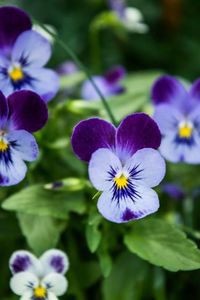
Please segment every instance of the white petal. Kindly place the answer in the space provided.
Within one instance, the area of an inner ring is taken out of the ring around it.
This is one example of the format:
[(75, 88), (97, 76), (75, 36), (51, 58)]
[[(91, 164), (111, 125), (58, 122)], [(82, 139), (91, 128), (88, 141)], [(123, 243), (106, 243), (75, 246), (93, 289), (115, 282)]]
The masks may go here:
[(39, 281), (37, 277), (33, 274), (28, 272), (21, 272), (16, 274), (11, 278), (10, 283), (11, 290), (16, 294), (20, 296), (24, 295), (24, 294), (30, 290), (31, 290), (39, 285)]
[(132, 180), (137, 182), (135, 183), (139, 185), (144, 185), (149, 187), (153, 187), (158, 185), (164, 177), (166, 171), (166, 167), (164, 159), (162, 157), (158, 151), (150, 148), (146, 148), (138, 151), (133, 155), (131, 159), (129, 159), (123, 169), (129, 172), (135, 170), (135, 177), (134, 179), (134, 174)]
[(108, 173), (112, 171), (114, 171), (113, 177), (115, 175), (114, 174), (119, 172), (122, 170), (122, 166), (120, 161), (118, 157), (110, 150), (105, 148), (101, 148), (103, 149), (99, 149), (93, 153), (91, 159), (89, 163), (89, 176), (91, 181), (93, 185), (97, 190), (102, 191), (108, 190), (112, 186), (112, 182), (109, 181), (110, 177), (112, 179), (110, 174)]
[(28, 251), (21, 250), (13, 253), (10, 259), (9, 263), (10, 269), (13, 274), (26, 271), (33, 273), (36, 275), (40, 272), (41, 268), (41, 265), (39, 261), (33, 254)]
[(19, 299), (22, 300), (32, 300), (33, 292), (32, 290), (25, 292), (21, 298)]
[(48, 300), (58, 300), (58, 299), (55, 295), (54, 293), (50, 292), (48, 294)]
[(107, 219), (113, 222), (118, 223), (123, 223), (142, 218), (157, 211), (159, 207), (159, 200), (156, 192), (149, 188), (142, 186), (135, 186), (135, 195), (133, 199), (127, 196), (127, 197), (119, 199), (113, 199), (113, 194), (111, 191), (107, 192), (103, 192), (98, 201), (98, 209), (101, 214)]
[(52, 249), (47, 251), (41, 256), (40, 261), (43, 267), (44, 273), (44, 275), (48, 274), (52, 272), (60, 273), (61, 274), (65, 274), (69, 268), (69, 263), (68, 256), (63, 252), (57, 249)]
[(57, 296), (61, 296), (62, 295), (66, 292), (68, 285), (68, 283), (66, 279), (63, 275), (56, 273), (49, 273), (42, 281), (42, 286), (48, 289), (48, 291), (52, 292), (53, 293)]

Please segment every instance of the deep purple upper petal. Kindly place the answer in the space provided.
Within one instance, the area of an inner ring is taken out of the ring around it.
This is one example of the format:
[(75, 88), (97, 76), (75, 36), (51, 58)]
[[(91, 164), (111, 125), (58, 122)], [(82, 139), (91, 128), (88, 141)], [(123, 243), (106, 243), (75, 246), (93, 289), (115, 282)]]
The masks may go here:
[(47, 107), (45, 103), (38, 94), (31, 91), (19, 91), (12, 94), (8, 97), (9, 111), (9, 117), (11, 121), (11, 125), (12, 129), (18, 130), (23, 129), (29, 132), (33, 132), (37, 131), (42, 128), (45, 124), (48, 118), (48, 112)]
[(191, 99), (199, 102), (200, 105), (200, 79), (197, 79), (192, 85), (189, 91), (189, 94)]
[(91, 118), (80, 122), (74, 128), (71, 140), (73, 149), (75, 153), (80, 159), (85, 161), (89, 161), (93, 152), (100, 148), (115, 148), (115, 136), (116, 130), (114, 126), (110, 123), (101, 119), (97, 118)]
[(30, 29), (32, 25), (29, 17), (25, 12), (18, 8), (11, 6), (5, 6), (0, 8), (0, 51), (8, 51), (13, 45), (17, 37), (23, 32)]
[(181, 106), (183, 101), (187, 99), (187, 93), (185, 89), (181, 83), (178, 80), (171, 76), (163, 76), (159, 78), (158, 78), (154, 84), (152, 88), (151, 95), (151, 97), (155, 105), (167, 103), (169, 104), (169, 103), (179, 107)]
[(158, 126), (153, 119), (146, 114), (142, 113), (136, 113), (126, 117), (121, 123), (118, 128), (117, 131), (116, 141), (117, 153), (121, 159), (123, 161), (130, 157), (138, 150), (144, 148), (151, 148), (156, 149), (160, 146), (161, 140), (161, 134)]
[(115, 67), (111, 69), (105, 74), (105, 78), (109, 84), (114, 84), (118, 82), (118, 81), (123, 79), (125, 75), (126, 71), (125, 71), (124, 67), (120, 66), (116, 66), (118, 67)]
[(6, 99), (2, 92), (0, 90), (0, 129), (3, 129), (6, 123), (8, 116), (8, 104)]

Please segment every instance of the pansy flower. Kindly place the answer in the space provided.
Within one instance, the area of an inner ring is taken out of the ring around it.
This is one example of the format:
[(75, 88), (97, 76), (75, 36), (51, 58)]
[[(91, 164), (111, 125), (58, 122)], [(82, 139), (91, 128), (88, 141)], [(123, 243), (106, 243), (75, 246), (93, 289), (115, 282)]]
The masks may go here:
[(10, 284), (11, 290), (17, 295), (21, 296), (20, 300), (58, 300), (57, 296), (61, 296), (67, 291), (68, 283), (64, 275), (68, 271), (69, 265), (68, 258), (66, 254), (61, 251), (56, 249), (52, 249), (47, 251), (38, 259), (31, 253), (27, 251), (17, 251), (12, 255), (9, 263), (11, 272), (12, 272), (13, 276), (11, 279)]
[(44, 126), (48, 118), (48, 114), (46, 105), (39, 95), (31, 91), (19, 91), (12, 94), (6, 99), (4, 95), (0, 92), (0, 186), (7, 186), (14, 185), (20, 182), (25, 176), (27, 169), (26, 165), (23, 161), (34, 161), (38, 155), (38, 147), (35, 138), (31, 133), (39, 130)]
[[(125, 70), (122, 66), (118, 66), (111, 69), (103, 76), (97, 75), (92, 77), (93, 80), (96, 85), (102, 93), (104, 97), (109, 97), (111, 96), (120, 94), (124, 92), (124, 88), (120, 83), (121, 80), (124, 79), (125, 75)], [(97, 92), (94, 87), (89, 80), (86, 80), (83, 84), (81, 90), (81, 95), (82, 99), (89, 100), (99, 100), (100, 98)]]
[(148, 31), (148, 27), (143, 21), (143, 16), (141, 12), (141, 11), (136, 8), (132, 7), (127, 7), (126, 5), (126, 1), (124, 0), (108, 0), (109, 5), (112, 10), (115, 11), (115, 12), (126, 29), (133, 32), (140, 33), (145, 33)]
[(43, 67), (48, 61), (51, 55), (51, 46), (49, 41), (41, 35), (31, 29), (31, 21), (28, 15), (21, 10), (15, 7), (5, 7), (0, 7), (0, 90), (7, 96), (15, 91), (22, 90), (30, 90), (37, 93), (46, 101), (48, 101), (54, 97), (58, 90), (59, 82), (56, 72)]
[(159, 125), (162, 135), (162, 142), (160, 148), (161, 154), (168, 160), (175, 163), (180, 162), (184, 162), (194, 164), (200, 164), (200, 80), (195, 81), (193, 85), (187, 90), (176, 78), (169, 76), (161, 76), (155, 83), (152, 89), (151, 97), (155, 106), (154, 118)]
[(98, 201), (98, 208), (101, 214), (108, 220), (118, 223), (126, 222), (142, 218), (157, 211), (159, 207), (159, 200), (157, 194), (152, 188), (158, 185), (163, 178), (165, 173), (165, 162), (159, 153), (156, 149), (160, 146), (161, 136), (157, 125), (147, 114), (140, 113), (130, 115), (123, 120), (117, 129), (108, 122), (98, 118), (93, 118), (82, 121), (75, 127), (72, 136), (72, 146), (75, 153), (80, 159), (89, 162), (89, 177), (94, 187), (102, 193)]

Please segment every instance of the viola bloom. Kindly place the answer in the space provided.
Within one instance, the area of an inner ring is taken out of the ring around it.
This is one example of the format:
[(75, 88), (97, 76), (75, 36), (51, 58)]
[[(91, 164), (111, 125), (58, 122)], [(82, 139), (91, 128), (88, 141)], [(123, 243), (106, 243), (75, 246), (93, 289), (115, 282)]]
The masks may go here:
[(79, 71), (76, 65), (73, 61), (65, 61), (65, 62), (59, 65), (57, 71), (57, 73), (61, 76), (67, 75), (71, 75), (79, 72)]
[[(113, 68), (107, 72), (104, 76), (97, 76), (97, 75), (92, 77), (96, 85), (100, 90), (105, 97), (109, 97), (115, 95), (120, 94), (124, 92), (124, 89), (120, 82), (125, 76), (125, 70), (123, 67), (119, 66)], [(86, 80), (83, 84), (81, 91), (81, 95), (82, 99), (89, 100), (99, 100), (100, 98), (98, 94), (93, 86), (89, 80)]]
[(67, 255), (63, 252), (57, 249), (53, 249), (47, 251), (38, 259), (31, 253), (27, 251), (18, 251), (14, 252), (11, 258), (9, 263), (11, 272), (12, 272), (13, 276), (11, 279), (10, 284), (11, 290), (17, 295), (21, 296), (20, 300), (58, 300), (57, 296), (61, 296), (67, 291), (68, 283), (64, 275), (68, 271), (69, 263)]
[(175, 163), (180, 162), (195, 164), (200, 163), (200, 80), (195, 81), (188, 91), (185, 88), (178, 80), (170, 76), (161, 76), (155, 83), (152, 89), (152, 97), (155, 108), (154, 118), (160, 128), (162, 135), (162, 142), (160, 148), (161, 154), (168, 160)]
[(35, 31), (31, 30), (31, 21), (28, 15), (23, 11), (15, 7), (5, 7), (0, 7), (0, 90), (7, 96), (11, 94), (12, 92), (20, 90), (30, 90), (37, 93), (46, 101), (51, 100), (57, 92), (59, 87), (59, 81), (56, 72), (43, 67), (48, 61), (51, 55), (51, 45), (49, 41), (41, 35)]
[(170, 197), (176, 200), (183, 200), (185, 196), (186, 196), (184, 191), (182, 187), (180, 185), (173, 183), (167, 183), (163, 184), (162, 188), (163, 192), (167, 194)]
[(148, 27), (143, 21), (144, 19), (142, 14), (141, 11), (136, 8), (132, 7), (127, 7), (126, 5), (126, 1), (124, 0), (108, 0), (109, 5), (112, 10), (116, 12), (117, 15), (127, 30), (138, 33), (145, 33), (148, 31)]
[(126, 222), (142, 218), (157, 211), (159, 207), (159, 200), (157, 194), (152, 188), (158, 185), (165, 175), (165, 162), (159, 153), (156, 149), (160, 146), (161, 135), (157, 125), (147, 114), (140, 113), (130, 115), (123, 120), (117, 129), (108, 122), (98, 118), (93, 118), (82, 121), (75, 127), (72, 136), (72, 146), (75, 153), (80, 159), (89, 162), (89, 177), (94, 187), (102, 193), (98, 201), (98, 208), (101, 214), (108, 220), (118, 223)]
[(48, 114), (46, 105), (39, 95), (31, 91), (19, 91), (12, 94), (6, 99), (4, 95), (0, 92), (0, 186), (8, 186), (16, 184), (23, 180), (27, 171), (27, 167), (24, 161), (34, 161), (38, 155), (38, 147), (35, 138), (31, 133), (39, 130), (44, 126), (48, 118)]

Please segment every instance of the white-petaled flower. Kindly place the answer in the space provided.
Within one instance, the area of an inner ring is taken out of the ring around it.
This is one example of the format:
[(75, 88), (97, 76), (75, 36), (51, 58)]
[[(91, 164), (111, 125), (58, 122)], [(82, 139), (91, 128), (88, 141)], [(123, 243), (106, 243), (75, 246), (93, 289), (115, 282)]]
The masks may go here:
[(27, 251), (18, 251), (14, 252), (10, 259), (9, 265), (13, 276), (11, 279), (10, 284), (11, 290), (17, 295), (21, 296), (20, 300), (58, 300), (57, 296), (61, 296), (67, 291), (68, 283), (64, 275), (67, 271), (69, 267), (69, 263), (67, 255), (61, 251), (56, 249), (52, 249), (47, 251), (38, 259), (31, 253)]
[(122, 22), (126, 29), (133, 32), (140, 33), (142, 34), (147, 32), (148, 30), (148, 25), (144, 23), (144, 20), (143, 15), (139, 9), (132, 7), (127, 7), (126, 5), (126, 1), (124, 0), (108, 0), (109, 5), (112, 10), (116, 13), (120, 20)]

